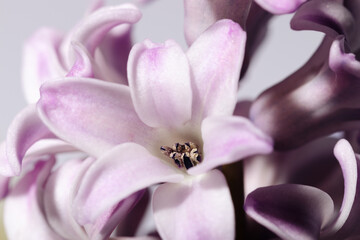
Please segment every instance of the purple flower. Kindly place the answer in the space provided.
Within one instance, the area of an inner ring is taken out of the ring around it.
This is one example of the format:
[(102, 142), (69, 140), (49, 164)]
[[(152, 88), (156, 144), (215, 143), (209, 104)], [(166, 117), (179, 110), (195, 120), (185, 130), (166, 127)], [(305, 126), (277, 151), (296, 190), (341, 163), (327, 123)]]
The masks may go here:
[(255, 124), (274, 139), (275, 149), (291, 149), (306, 143), (307, 141), (339, 131), (357, 129), (359, 119), (357, 102), (359, 101), (357, 92), (360, 73), (360, 64), (356, 58), (356, 54), (360, 48), (359, 42), (360, 32), (356, 27), (360, 20), (358, 10), (360, 6), (357, 1), (352, 1), (350, 5), (345, 5), (341, 2), (335, 1), (309, 1), (301, 6), (292, 20), (292, 26), (298, 29), (308, 29), (322, 31), (327, 34), (317, 50), (307, 63), (297, 71), (278, 84), (264, 91), (253, 104), (250, 115)]
[(221, 165), (233, 162), (253, 154), (267, 153), (272, 150), (270, 139), (244, 118), (232, 116), (236, 104), (239, 74), (245, 45), (245, 34), (237, 24), (229, 20), (223, 20), (217, 22), (204, 32), (191, 46), (185, 54), (175, 42), (170, 40), (162, 44), (156, 44), (147, 40), (134, 46), (129, 56), (128, 69), (129, 86), (83, 78), (66, 78), (66, 81), (50, 82), (43, 85), (38, 108), (41, 118), (51, 130), (60, 138), (97, 158), (86, 173), (76, 196), (74, 206), (80, 224), (92, 223), (105, 212), (130, 195), (154, 184), (166, 182), (157, 188), (153, 197), (154, 218), (161, 237), (165, 239), (230, 239), (234, 238), (234, 213), (230, 194), (225, 178), (220, 171), (212, 169)]
[(280, 237), (286, 239), (344, 239), (351, 236), (358, 236), (360, 233), (357, 226), (359, 219), (359, 180), (358, 176), (360, 169), (359, 155), (355, 155), (349, 143), (345, 140), (340, 140), (336, 145), (334, 149), (334, 153), (340, 164), (344, 180), (344, 192), (341, 207), (334, 207), (334, 203), (331, 197), (325, 192), (317, 188), (311, 186), (296, 184), (283, 184), (259, 188), (248, 195), (245, 204), (245, 209), (248, 215), (275, 233)]

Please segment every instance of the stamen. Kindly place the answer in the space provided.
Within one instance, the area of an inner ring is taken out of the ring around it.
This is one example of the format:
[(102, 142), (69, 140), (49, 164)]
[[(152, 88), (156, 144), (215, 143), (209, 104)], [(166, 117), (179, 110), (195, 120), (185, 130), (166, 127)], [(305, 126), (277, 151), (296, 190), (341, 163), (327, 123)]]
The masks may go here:
[(179, 168), (184, 168), (188, 169), (198, 164), (202, 161), (201, 156), (198, 151), (198, 147), (195, 143), (189, 142), (187, 142), (183, 144), (177, 143), (175, 143), (171, 148), (167, 146), (161, 146), (160, 149), (163, 154), (168, 157), (172, 159), (173, 159), (174, 164)]

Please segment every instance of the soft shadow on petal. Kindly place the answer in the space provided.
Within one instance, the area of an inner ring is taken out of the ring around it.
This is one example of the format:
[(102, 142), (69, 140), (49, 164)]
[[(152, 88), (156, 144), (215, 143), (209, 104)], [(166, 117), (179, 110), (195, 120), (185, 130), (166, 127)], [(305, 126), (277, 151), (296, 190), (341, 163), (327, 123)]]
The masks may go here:
[(281, 238), (291, 240), (301, 239), (312, 240), (319, 239), (321, 227), (329, 221), (333, 215), (334, 208), (332, 200), (328, 194), (316, 188), (304, 185), (286, 184), (281, 185), (259, 188), (248, 195), (244, 205), (246, 213), (255, 220), (275, 233)]
[(82, 224), (94, 222), (100, 215), (133, 193), (157, 183), (166, 182), (177, 182), (183, 180), (183, 174), (164, 162), (158, 158), (151, 155), (146, 149), (139, 145), (132, 143), (124, 143), (114, 148), (98, 159), (89, 169), (85, 175), (75, 199), (74, 207), (78, 221)]
[(189, 174), (199, 174), (221, 165), (228, 164), (256, 154), (264, 154), (272, 152), (272, 140), (257, 128), (247, 119), (240, 117), (231, 117), (210, 117), (205, 119), (202, 124), (202, 137), (204, 142), (203, 151), (203, 159), (202, 163), (188, 170)]
[(149, 39), (143, 42), (135, 45), (132, 49), (130, 53), (128, 65), (128, 79), (132, 97), (136, 111), (143, 122), (152, 127), (177, 127), (182, 125), (191, 118), (192, 102), (192, 94), (189, 64), (185, 54), (181, 48), (176, 42), (169, 40), (162, 44), (158, 44), (152, 43)]
[(155, 221), (159, 232), (162, 238), (166, 240), (201, 239), (207, 239), (212, 240), (221, 239), (228, 240), (235, 238), (235, 221), (234, 210), (229, 189), (225, 178), (221, 172), (216, 169), (206, 174), (194, 177), (190, 177), (179, 183), (167, 183), (160, 186), (156, 189), (153, 198), (153, 208)]
[(245, 51), (246, 34), (237, 23), (225, 19), (217, 22), (210, 27), (192, 44), (187, 53), (190, 64), (192, 76), (193, 104), (193, 119), (198, 121), (213, 115), (230, 115), (233, 113), (237, 99), (238, 84), (241, 67)]
[(116, 145), (125, 142), (135, 142), (144, 145), (148, 145), (152, 130), (139, 119), (133, 107), (128, 86), (89, 79), (66, 78), (68, 79), (44, 84), (41, 90), (41, 98), (38, 104), (38, 108), (40, 116), (45, 123), (57, 136), (90, 154), (95, 156), (99, 156)]

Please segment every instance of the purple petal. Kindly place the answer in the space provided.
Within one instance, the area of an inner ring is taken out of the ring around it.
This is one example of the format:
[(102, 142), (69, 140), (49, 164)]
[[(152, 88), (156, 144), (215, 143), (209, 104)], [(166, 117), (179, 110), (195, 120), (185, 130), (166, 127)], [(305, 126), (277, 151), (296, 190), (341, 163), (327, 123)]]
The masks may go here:
[(202, 163), (188, 170), (189, 174), (196, 174), (203, 173), (218, 166), (231, 163), (252, 155), (270, 153), (272, 150), (272, 140), (253, 125), (251, 122), (244, 118), (240, 117), (234, 117), (211, 117), (204, 120), (202, 124), (202, 138), (204, 142), (203, 151), (204, 158)]
[(8, 130), (6, 144), (6, 152), (7, 160), (10, 166), (11, 172), (2, 172), (2, 174), (11, 176), (20, 174), (22, 162), (26, 152), (34, 143), (41, 139), (48, 138), (53, 138), (55, 137), (43, 123), (40, 119), (36, 111), (35, 105), (30, 105), (22, 110), (15, 118), (11, 124)]
[(281, 239), (319, 239), (321, 227), (327, 223), (333, 215), (334, 208), (332, 200), (328, 194), (316, 188), (303, 185), (285, 184), (281, 185), (259, 188), (248, 195), (245, 201), (245, 210), (248, 215), (261, 224), (278, 235)]
[(65, 71), (62, 66), (60, 58), (57, 51), (62, 39), (62, 34), (55, 30), (46, 28), (42, 28), (35, 32), (33, 36), (25, 43), (22, 62), (22, 78), (23, 88), (26, 99), (29, 103), (34, 103), (40, 98), (39, 89), (41, 84), (54, 78), (65, 76)]
[(255, 0), (257, 4), (258, 4), (265, 9), (270, 12), (274, 14), (284, 14), (291, 13), (297, 10), (301, 4), (302, 4), (308, 0)]
[(329, 64), (329, 65), (332, 70), (338, 74), (345, 75), (352, 75), (358, 78), (360, 78), (360, 63), (356, 59), (355, 54), (351, 53), (346, 53), (345, 50), (345, 41), (344, 37), (338, 37), (333, 43), (330, 49)]
[(140, 144), (147, 145), (152, 130), (143, 123), (138, 117), (133, 107), (129, 89), (127, 86), (90, 79), (83, 79), (67, 78), (66, 81), (58, 81), (43, 85), (41, 92), (41, 98), (38, 104), (38, 108), (40, 116), (47, 126), (58, 136), (62, 139), (71, 143), (80, 149), (95, 156), (99, 156), (116, 145), (125, 142), (135, 142)]
[(333, 37), (340, 35), (346, 35), (347, 37), (351, 37), (354, 25), (354, 19), (350, 11), (343, 5), (343, 1), (333, 0), (329, 0), (327, 1), (310, 1), (304, 4), (296, 13), (291, 21), (291, 25), (292, 29), (297, 30), (313, 30), (323, 32)]
[(193, 119), (200, 120), (208, 116), (217, 115), (232, 115), (236, 104), (237, 98), (238, 84), (241, 66), (245, 49), (246, 34), (239, 25), (230, 20), (220, 20), (207, 29), (191, 46), (187, 53), (191, 68), (193, 80)]
[(34, 170), (25, 175), (16, 185), (5, 200), (4, 209), (4, 225), (8, 239), (30, 240), (49, 239), (60, 240), (62, 238), (56, 234), (48, 224), (43, 212), (43, 204), (42, 195), (44, 190), (43, 187), (54, 163), (53, 159), (52, 161), (40, 162), (35, 166)]
[[(137, 22), (141, 17), (141, 13), (134, 5), (130, 4), (121, 4), (123, 5), (103, 7), (97, 10), (85, 18), (83, 20), (73, 31), (65, 41), (63, 44), (63, 49), (64, 56), (68, 56), (69, 46), (69, 42), (78, 42), (85, 46), (88, 50), (91, 56), (94, 56), (95, 49), (97, 48), (104, 37), (111, 29), (122, 24), (132, 24)], [(70, 58), (65, 59), (68, 60), (66, 64), (69, 68), (72, 64)]]
[(245, 24), (249, 10), (252, 1), (246, 0), (238, 0), (234, 1), (222, 0), (199, 0), (195, 1), (191, 0), (184, 0), (185, 14), (185, 35), (187, 42), (189, 46), (209, 27), (217, 21), (221, 19), (230, 19), (240, 24), (245, 29)]
[(200, 176), (190, 177), (181, 183), (167, 183), (160, 186), (156, 189), (153, 198), (153, 205), (154, 217), (159, 233), (163, 239), (179, 240), (186, 239), (220, 239), (229, 240), (235, 238), (235, 221), (234, 210), (230, 193), (226, 180), (222, 173), (216, 169), (206, 174)]
[(152, 127), (177, 127), (182, 125), (191, 118), (192, 93), (191, 86), (189, 64), (185, 54), (179, 45), (173, 41), (169, 40), (162, 44), (155, 44), (146, 39), (143, 43), (136, 44), (131, 51), (129, 58), (128, 69), (129, 86), (130, 86), (132, 97), (136, 111), (143, 122)]
[(154, 184), (167, 181), (174, 182), (180, 181), (183, 177), (182, 173), (163, 162), (158, 158), (153, 156), (143, 147), (133, 143), (124, 143), (114, 148), (96, 161), (87, 172), (80, 186), (78, 194), (75, 200), (76, 211), (78, 221), (82, 224), (94, 222), (99, 216), (112, 207), (131, 194)]

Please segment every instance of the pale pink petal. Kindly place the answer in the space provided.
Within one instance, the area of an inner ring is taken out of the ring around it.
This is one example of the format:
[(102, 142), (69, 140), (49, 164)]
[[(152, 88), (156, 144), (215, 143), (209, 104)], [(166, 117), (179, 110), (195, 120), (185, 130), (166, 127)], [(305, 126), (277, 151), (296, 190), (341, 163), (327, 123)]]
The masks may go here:
[(85, 47), (79, 43), (73, 42), (72, 44), (76, 57), (75, 56), (75, 61), (72, 67), (68, 73), (67, 73), (66, 77), (90, 77), (88, 78), (94, 77), (94, 68), (95, 64), (92, 57), (90, 55)]
[(95, 159), (90, 158), (86, 160), (70, 160), (64, 163), (54, 172), (50, 176), (46, 184), (44, 194), (44, 209), (50, 226), (61, 236), (66, 239), (86, 239), (87, 235), (83, 229), (75, 220), (73, 215), (72, 206), (73, 200), (81, 178), (94, 160)]
[(48, 224), (43, 212), (43, 202), (42, 195), (44, 190), (43, 187), (54, 163), (53, 159), (52, 161), (40, 162), (35, 166), (34, 170), (30, 172), (21, 179), (11, 191), (5, 200), (4, 207), (4, 224), (8, 239), (25, 240), (36, 240), (43, 239), (60, 240), (62, 238), (56, 234)]
[[(8, 193), (10, 177), (0, 175), (0, 199), (4, 198)], [(3, 144), (0, 144), (0, 169), (4, 168), (9, 167), (6, 157), (6, 147), (5, 143), (1, 143)], [(1, 172), (3, 171), (2, 169)], [(6, 166), (3, 166), (4, 165)]]
[(193, 80), (193, 119), (200, 120), (208, 116), (215, 115), (232, 115), (237, 101), (238, 84), (241, 66), (244, 55), (246, 38), (246, 34), (237, 23), (230, 20), (220, 20), (207, 29), (191, 46), (187, 53), (191, 68)]
[(88, 16), (79, 24), (76, 27), (64, 42), (62, 51), (64, 56), (70, 56), (65, 59), (67, 60), (66, 65), (69, 69), (71, 67), (72, 63), (71, 55), (69, 55), (69, 48), (70, 42), (78, 42), (85, 46), (89, 50), (90, 55), (94, 56), (95, 49), (97, 48), (104, 37), (111, 29), (119, 25), (124, 24), (132, 24), (137, 22), (141, 17), (141, 13), (134, 5), (130, 4), (124, 4), (116, 6), (109, 6), (101, 8), (97, 10)]
[(111, 240), (160, 240), (160, 239), (156, 237), (147, 236), (144, 236), (140, 237), (115, 237), (108, 239)]
[(44, 139), (35, 143), (30, 147), (26, 153), (25, 158), (25, 162), (27, 158), (34, 158), (49, 154), (53, 154), (71, 152), (73, 152), (80, 151), (70, 144), (58, 139)]
[(276, 234), (282, 239), (296, 240), (294, 239), (312, 240), (319, 239), (321, 228), (332, 219), (334, 211), (333, 201), (328, 194), (316, 188), (304, 185), (288, 184), (259, 188), (248, 195), (246, 199), (244, 208), (247, 214), (256, 221)]
[(257, 4), (258, 4), (265, 9), (270, 12), (274, 14), (284, 14), (291, 13), (297, 10), (300, 6), (302, 4), (308, 0), (255, 0)]
[(85, 79), (67, 78), (67, 79), (43, 85), (41, 92), (41, 98), (38, 104), (38, 108), (40, 116), (45, 123), (57, 136), (90, 154), (95, 156), (99, 156), (116, 145), (125, 142), (134, 142), (145, 145), (149, 144), (150, 135), (153, 131), (143, 123), (138, 117), (133, 107), (129, 89), (127, 86), (90, 79)]
[(77, 215), (78, 221), (82, 224), (93, 222), (102, 214), (130, 195), (153, 184), (163, 182), (177, 182), (182, 180), (183, 174), (171, 166), (167, 164), (158, 158), (150, 154), (146, 149), (139, 145), (132, 143), (125, 143), (116, 147), (99, 158), (89, 169), (85, 175), (83, 180), (80, 186), (78, 194), (75, 199), (74, 209)]
[(234, 209), (229, 189), (225, 178), (219, 170), (214, 170), (202, 175), (188, 178), (181, 183), (167, 183), (160, 186), (156, 189), (153, 198), (153, 205), (154, 217), (159, 233), (163, 239), (168, 240), (198, 239), (217, 240), (217, 239), (230, 240), (234, 239), (235, 235), (235, 222)]
[(131, 34), (132, 36), (132, 28), (130, 24), (124, 24), (114, 28), (109, 32), (106, 35), (102, 41), (99, 46), (99, 51), (95, 51), (95, 60), (99, 67), (100, 72), (96, 74), (99, 75), (105, 80), (108, 81), (117, 82), (123, 84), (128, 85), (127, 76), (127, 66), (128, 58), (132, 45)]
[(336, 232), (344, 225), (348, 218), (352, 210), (353, 206), (359, 204), (359, 199), (355, 203), (356, 196), (358, 193), (358, 174), (359, 170), (358, 161), (356, 160), (354, 152), (349, 142), (344, 139), (339, 140), (334, 149), (334, 154), (338, 160), (340, 164), (341, 168), (343, 172), (344, 182), (344, 195), (342, 205), (339, 214), (333, 223), (329, 226), (324, 234), (327, 235), (331, 235)]
[(141, 120), (148, 125), (152, 127), (175, 127), (180, 126), (191, 118), (192, 94), (190, 76), (189, 64), (185, 54), (179, 45), (170, 39), (163, 44), (155, 44), (148, 40), (143, 42), (135, 45), (132, 49), (130, 53), (128, 65), (128, 79), (135, 108)]
[(85, 225), (85, 229), (88, 235), (91, 240), (107, 240), (116, 227), (122, 222), (127, 220), (126, 218), (131, 209), (132, 209), (142, 195), (144, 191), (140, 191), (131, 195), (109, 210), (97, 218), (95, 224), (89, 224)]
[(256, 154), (266, 154), (272, 152), (272, 140), (257, 128), (248, 120), (246, 118), (230, 116), (231, 117), (210, 117), (204, 120), (202, 124), (202, 138), (204, 142), (203, 149), (203, 161), (198, 165), (188, 170), (189, 174), (196, 174), (203, 173), (218, 166), (234, 162)]
[(21, 165), (26, 152), (33, 144), (39, 140), (46, 138), (53, 138), (55, 137), (43, 123), (40, 119), (36, 111), (35, 105), (30, 105), (22, 110), (15, 118), (11, 124), (8, 130), (6, 142), (6, 152), (7, 160), (9, 164), (12, 171), (10, 172), (2, 172), (2, 174), (11, 176), (20, 174), (21, 170)]
[(252, 1), (250, 0), (234, 0), (236, 1), (228, 0), (184, 0), (185, 16), (184, 22), (185, 30), (185, 34), (186, 40), (189, 46), (199, 37), (201, 33), (218, 20), (223, 19), (230, 19), (239, 23), (244, 28), (247, 17)]
[(46, 28), (42, 28), (35, 32), (33, 35), (25, 44), (23, 52), (22, 67), (22, 82), (26, 100), (30, 103), (34, 103), (40, 98), (39, 89), (42, 83), (51, 79), (65, 76), (65, 72), (62, 66), (61, 60), (58, 55), (58, 49), (62, 39), (62, 34), (55, 30)]

